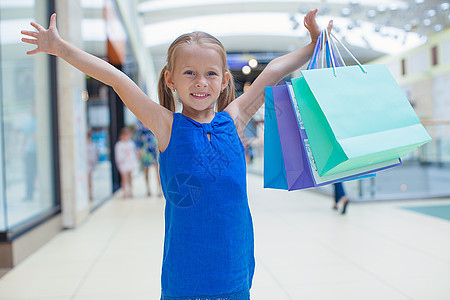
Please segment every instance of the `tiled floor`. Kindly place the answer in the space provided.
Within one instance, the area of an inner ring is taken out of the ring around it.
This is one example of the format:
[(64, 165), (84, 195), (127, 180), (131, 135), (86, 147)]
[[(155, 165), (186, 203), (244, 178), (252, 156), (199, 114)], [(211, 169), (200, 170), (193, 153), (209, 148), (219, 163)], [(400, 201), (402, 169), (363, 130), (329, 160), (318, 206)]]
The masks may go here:
[[(377, 299), (401, 299), (450, 300), (450, 221), (401, 208), (407, 206), (450, 205), (450, 199), (354, 204), (350, 204), (347, 215), (343, 216), (331, 209), (331, 198), (309, 191), (288, 192), (262, 189), (262, 177), (249, 174), (249, 199), (254, 220), (257, 267), (252, 290), (252, 300), (319, 299)], [(65, 230), (38, 251), (0, 279), (0, 299), (57, 300), (123, 300), (160, 299), (160, 273), (163, 238), (163, 200), (158, 198), (138, 198), (126, 200), (117, 197), (101, 207), (84, 223), (75, 230)], [(134, 193), (143, 195), (143, 190)]]

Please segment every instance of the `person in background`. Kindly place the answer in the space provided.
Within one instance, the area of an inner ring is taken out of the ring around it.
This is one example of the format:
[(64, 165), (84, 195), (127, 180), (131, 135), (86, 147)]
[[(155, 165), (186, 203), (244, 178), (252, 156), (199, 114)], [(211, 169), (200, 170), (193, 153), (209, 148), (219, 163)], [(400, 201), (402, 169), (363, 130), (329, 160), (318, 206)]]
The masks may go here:
[(123, 193), (123, 198), (133, 197), (132, 186), (132, 172), (136, 169), (137, 161), (136, 149), (134, 141), (131, 140), (131, 132), (129, 128), (124, 128), (120, 131), (119, 140), (115, 145), (115, 161), (121, 177), (121, 186)]
[(343, 203), (341, 214), (346, 214), (346, 210), (349, 202), (348, 198), (345, 193), (345, 192), (342, 181), (334, 184), (334, 202), (333, 209), (338, 210), (338, 204), (339, 202)]
[(99, 158), (99, 154), (97, 149), (95, 145), (92, 141), (92, 133), (90, 130), (87, 135), (87, 154), (88, 176), (88, 185), (89, 199), (91, 200), (93, 199), (92, 186), (92, 174), (98, 162)]
[(155, 166), (157, 174), (158, 186), (158, 196), (162, 197), (162, 192), (159, 172), (158, 157), (158, 143), (156, 138), (152, 132), (140, 121), (138, 121), (135, 131), (135, 141), (137, 149), (138, 149), (137, 154), (140, 162), (140, 166), (144, 173), (147, 193), (147, 196), (151, 196), (150, 180), (149, 171), (151, 166)]

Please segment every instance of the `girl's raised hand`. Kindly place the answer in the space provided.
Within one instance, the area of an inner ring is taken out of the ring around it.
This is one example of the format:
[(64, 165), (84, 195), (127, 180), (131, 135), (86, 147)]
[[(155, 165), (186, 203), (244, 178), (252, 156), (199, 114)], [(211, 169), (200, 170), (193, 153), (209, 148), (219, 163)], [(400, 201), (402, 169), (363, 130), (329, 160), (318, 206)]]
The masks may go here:
[[(308, 12), (304, 19), (304, 25), (310, 33), (311, 39), (313, 43), (317, 43), (316, 42), (320, 33), (320, 29), (317, 23), (315, 18), (318, 11), (318, 9), (315, 9)], [(333, 25), (333, 21), (331, 20), (330, 19), (327, 29), (329, 33), (331, 32)]]
[(43, 52), (54, 55), (58, 55), (57, 51), (58, 49), (58, 43), (61, 39), (56, 26), (56, 15), (55, 13), (51, 15), (49, 27), (50, 28), (46, 29), (39, 24), (34, 22), (30, 22), (32, 26), (38, 30), (36, 31), (32, 31), (22, 30), (21, 33), (32, 38), (22, 38), (22, 42), (38, 46), (36, 48), (27, 52), (28, 55), (32, 55), (41, 52)]

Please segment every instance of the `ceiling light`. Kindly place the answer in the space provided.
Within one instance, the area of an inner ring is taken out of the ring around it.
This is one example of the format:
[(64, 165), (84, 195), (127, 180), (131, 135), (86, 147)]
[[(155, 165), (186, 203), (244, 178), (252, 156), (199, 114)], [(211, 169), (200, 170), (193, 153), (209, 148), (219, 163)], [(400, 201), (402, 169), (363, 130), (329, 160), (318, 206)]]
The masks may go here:
[(398, 9), (398, 5), (394, 3), (391, 3), (389, 6), (389, 10), (393, 11), (397, 11)]
[(255, 59), (253, 58), (249, 60), (248, 63), (251, 68), (256, 68), (258, 65), (258, 61)]
[(350, 8), (345, 7), (341, 9), (341, 14), (343, 17), (347, 17), (351, 15), (352, 11)]
[(431, 25), (431, 23), (432, 23), (430, 19), (424, 19), (423, 21), (423, 25), (427, 27)]
[(403, 11), (409, 11), (411, 7), (409, 3), (405, 3), (405, 6), (401, 8)]
[(439, 24), (435, 24), (433, 28), (435, 32), (439, 32), (443, 30), (443, 25)]
[(416, 0), (414, 1), (418, 4), (421, 4), (425, 2), (425, 0)]
[(300, 7), (299, 12), (302, 14), (307, 14), (309, 11), (310, 10), (306, 7)]
[(432, 18), (430, 17), (434, 17), (436, 14), (436, 10), (432, 9), (431, 9), (426, 12), (426, 16)]
[(323, 7), (319, 9), (319, 13), (323, 15), (324, 15), (328, 14), (331, 10), (329, 6), (323, 6)]
[(445, 2), (441, 3), (439, 7), (441, 11), (446, 11), (450, 9), (450, 4), (448, 2)]
[(242, 67), (242, 73), (245, 75), (249, 75), (251, 73), (251, 69), (250, 66), (246, 65)]
[(378, 12), (382, 12), (381, 13), (386, 11), (386, 6), (384, 5), (378, 5), (376, 9)]
[(368, 10), (366, 15), (367, 15), (368, 18), (372, 18), (376, 17), (377, 13), (375, 10), (371, 9), (372, 10)]

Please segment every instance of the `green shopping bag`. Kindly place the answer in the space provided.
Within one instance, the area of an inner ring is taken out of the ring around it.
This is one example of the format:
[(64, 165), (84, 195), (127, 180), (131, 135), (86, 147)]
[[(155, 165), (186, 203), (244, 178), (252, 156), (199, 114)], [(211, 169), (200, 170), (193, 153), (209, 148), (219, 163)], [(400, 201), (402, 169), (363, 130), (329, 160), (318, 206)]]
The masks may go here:
[(420, 122), (412, 107), (393, 77), (384, 65), (362, 65), (308, 70), (301, 71), (303, 77), (291, 80), (299, 108), (309, 140), (312, 151), (320, 176), (333, 174), (402, 157), (422, 145), (430, 141), (430, 137)]

